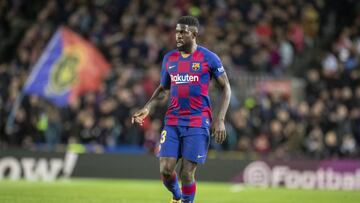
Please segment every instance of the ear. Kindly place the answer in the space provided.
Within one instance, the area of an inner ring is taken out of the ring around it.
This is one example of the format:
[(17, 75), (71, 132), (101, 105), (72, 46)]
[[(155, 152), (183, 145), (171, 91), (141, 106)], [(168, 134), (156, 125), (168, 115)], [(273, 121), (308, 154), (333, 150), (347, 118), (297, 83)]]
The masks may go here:
[(192, 33), (194, 38), (197, 38), (198, 36), (198, 32), (194, 31)]

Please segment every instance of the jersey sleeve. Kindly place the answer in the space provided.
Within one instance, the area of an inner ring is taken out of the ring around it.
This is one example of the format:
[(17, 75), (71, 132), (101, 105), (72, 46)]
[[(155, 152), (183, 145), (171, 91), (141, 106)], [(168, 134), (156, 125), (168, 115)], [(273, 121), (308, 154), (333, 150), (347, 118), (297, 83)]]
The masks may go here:
[(169, 88), (170, 86), (170, 77), (167, 70), (166, 66), (167, 58), (169, 57), (165, 56), (163, 59), (161, 70), (161, 74), (160, 85), (161, 85), (166, 88)]
[(225, 70), (219, 57), (214, 53), (210, 52), (209, 57), (209, 65), (211, 73), (211, 74), (217, 78), (218, 77), (224, 73), (225, 73)]

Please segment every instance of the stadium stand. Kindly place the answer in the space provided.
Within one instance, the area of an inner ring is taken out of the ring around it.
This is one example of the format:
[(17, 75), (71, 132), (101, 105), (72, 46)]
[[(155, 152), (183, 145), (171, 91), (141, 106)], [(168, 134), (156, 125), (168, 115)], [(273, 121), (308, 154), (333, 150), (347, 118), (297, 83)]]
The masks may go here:
[[(303, 0), (294, 2), (289, 0), (243, 1), (230, 0), (194, 1), (180, 0), (176, 1), (102, 0), (87, 1), (83, 0), (59, 1), (53, 0), (47, 1), (5, 0), (0, 3), (0, 148), (19, 147), (30, 149), (63, 151), (80, 143), (87, 152), (117, 152), (120, 146), (129, 150), (138, 149), (154, 152), (157, 148), (166, 102), (158, 106), (141, 128), (132, 125), (130, 115), (149, 98), (159, 82), (160, 64), (164, 53), (174, 48), (174, 26), (179, 16), (189, 14), (198, 17), (201, 23), (200, 43), (219, 54), (230, 76), (233, 92), (245, 92), (247, 87), (239, 85), (238, 77), (264, 76), (279, 79), (287, 78), (291, 81), (296, 78), (303, 81), (305, 87), (294, 90), (304, 95), (295, 99), (288, 95), (267, 93), (263, 94), (250, 93), (244, 96), (232, 98), (231, 109), (226, 122), (228, 138), (224, 145), (211, 144), (212, 149), (220, 151), (238, 151), (245, 155), (285, 159), (293, 157), (330, 158), (359, 156), (360, 134), (360, 15), (355, 13), (359, 3), (352, 1)], [(6, 126), (9, 114), (30, 72), (53, 33), (61, 25), (66, 25), (96, 45), (110, 62), (112, 69), (100, 92), (87, 94), (65, 108), (58, 108), (36, 96), (26, 96), (15, 116), (14, 126), (9, 131)]]

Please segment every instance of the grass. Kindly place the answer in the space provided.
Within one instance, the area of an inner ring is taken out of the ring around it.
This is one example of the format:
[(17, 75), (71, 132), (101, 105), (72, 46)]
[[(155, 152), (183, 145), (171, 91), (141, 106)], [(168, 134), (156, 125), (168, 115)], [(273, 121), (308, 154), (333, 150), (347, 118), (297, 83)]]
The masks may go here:
[[(74, 180), (51, 182), (37, 182), (15, 181), (0, 181), (0, 203), (168, 203), (170, 199), (170, 194), (163, 187), (160, 181), (138, 180), (115, 180), (93, 179), (72, 179)], [(209, 183), (201, 182), (197, 184), (196, 203), (358, 203), (360, 199), (360, 193), (355, 191), (351, 192), (347, 191), (303, 190), (273, 189), (252, 188), (222, 183)]]

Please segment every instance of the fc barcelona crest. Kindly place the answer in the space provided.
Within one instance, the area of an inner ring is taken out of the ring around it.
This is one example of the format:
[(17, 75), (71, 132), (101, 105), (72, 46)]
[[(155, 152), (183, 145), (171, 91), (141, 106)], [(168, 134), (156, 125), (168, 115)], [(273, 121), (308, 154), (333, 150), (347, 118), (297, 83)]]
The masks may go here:
[(196, 71), (200, 69), (200, 63), (192, 63), (192, 68), (195, 72)]

